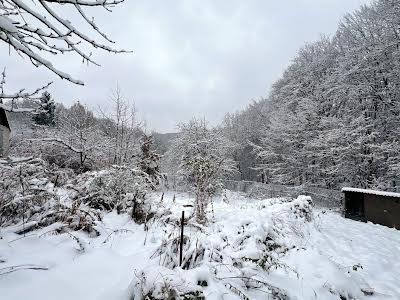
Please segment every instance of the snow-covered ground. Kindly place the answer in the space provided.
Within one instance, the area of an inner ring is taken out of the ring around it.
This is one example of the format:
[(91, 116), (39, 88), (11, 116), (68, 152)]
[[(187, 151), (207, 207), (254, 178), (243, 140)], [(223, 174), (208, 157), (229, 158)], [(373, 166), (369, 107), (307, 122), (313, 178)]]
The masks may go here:
[[(161, 257), (153, 255), (162, 244), (170, 228), (158, 222), (150, 222), (146, 232), (143, 225), (136, 225), (126, 214), (108, 213), (97, 226), (101, 236), (92, 237), (80, 232), (54, 234), (55, 224), (37, 231), (28, 233), (25, 237), (12, 233), (12, 228), (3, 228), (0, 233), (0, 300), (11, 300), (93, 300), (128, 300), (134, 295), (133, 290), (146, 274), (148, 280), (166, 279), (172, 277), (191, 282), (193, 278), (204, 278), (208, 286), (198, 287), (208, 299), (277, 299), (264, 291), (241, 290), (240, 283), (233, 280), (223, 281), (236, 276), (238, 268), (228, 264), (238, 258), (259, 259), (258, 241), (275, 234), (277, 256), (273, 257), (276, 268), (269, 271), (256, 273), (250, 262), (241, 268), (254, 272), (254, 277), (284, 291), (288, 299), (341, 299), (339, 296), (357, 299), (400, 299), (400, 231), (373, 224), (357, 222), (345, 219), (335, 212), (315, 210), (311, 221), (305, 221), (306, 216), (301, 216), (302, 210), (292, 214), (294, 204), (281, 199), (254, 200), (246, 198), (239, 194), (229, 193), (227, 199), (216, 199), (214, 206), (214, 220), (204, 231), (203, 243), (208, 247), (217, 249), (222, 258), (215, 275), (206, 274), (216, 268), (216, 264), (197, 265), (193, 270), (171, 269), (160, 266)], [(172, 210), (172, 218), (179, 219), (184, 204), (190, 204), (192, 200), (185, 194), (178, 194), (173, 204), (173, 193), (166, 193), (160, 206), (167, 207)], [(191, 239), (198, 238), (188, 226), (185, 232)], [(160, 199), (160, 194), (153, 194), (153, 199)], [(305, 199), (297, 199), (299, 204)], [(241, 292), (233, 293), (236, 288)]]

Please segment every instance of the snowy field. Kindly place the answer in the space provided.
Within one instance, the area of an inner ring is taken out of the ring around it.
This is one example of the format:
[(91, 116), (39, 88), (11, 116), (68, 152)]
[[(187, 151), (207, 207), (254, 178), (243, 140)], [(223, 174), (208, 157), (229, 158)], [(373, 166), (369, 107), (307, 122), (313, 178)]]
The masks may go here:
[[(285, 199), (269, 199), (261, 200), (249, 199), (235, 193), (228, 193), (227, 197), (215, 199), (213, 221), (207, 228), (197, 229), (190, 226), (185, 227), (185, 233), (192, 243), (185, 246), (187, 266), (191, 266), (190, 271), (171, 267), (177, 260), (176, 253), (164, 251), (164, 255), (159, 255), (169, 237), (179, 236), (179, 227), (174, 228), (169, 222), (151, 221), (145, 225), (136, 225), (127, 214), (108, 213), (96, 226), (101, 236), (91, 237), (82, 232), (55, 234), (56, 224), (22, 236), (13, 233), (13, 227), (0, 229), (0, 300), (109, 300), (138, 299), (153, 287), (154, 295), (163, 293), (163, 286), (176, 286), (178, 290), (198, 290), (208, 299), (400, 299), (400, 231), (373, 224), (357, 222), (342, 218), (338, 213), (313, 209), (312, 214), (307, 214), (308, 197), (300, 197), (292, 201)], [(182, 206), (191, 203), (192, 199), (186, 194), (178, 194), (173, 204), (173, 193), (166, 193), (161, 203), (161, 194), (155, 192), (151, 199), (163, 210), (171, 211), (168, 220), (179, 220), (182, 209), (189, 215), (190, 209)], [(205, 249), (199, 264), (197, 255), (189, 256), (201, 248)], [(203, 299), (192, 296), (181, 299)]]

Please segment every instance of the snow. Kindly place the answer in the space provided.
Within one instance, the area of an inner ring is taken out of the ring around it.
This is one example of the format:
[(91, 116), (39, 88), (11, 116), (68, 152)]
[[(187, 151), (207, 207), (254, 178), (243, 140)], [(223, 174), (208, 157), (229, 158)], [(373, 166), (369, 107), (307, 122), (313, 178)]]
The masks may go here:
[(369, 194), (378, 195), (382, 196), (395, 197), (400, 198), (400, 193), (389, 192), (374, 190), (368, 189), (352, 188), (348, 187), (344, 187), (343, 189), (342, 187), (342, 192), (351, 192)]
[[(375, 224), (352, 221), (332, 211), (315, 210), (311, 221), (307, 222), (299, 215), (310, 197), (302, 196), (296, 199), (268, 199), (260, 200), (250, 199), (240, 194), (229, 192), (227, 196), (228, 202), (217, 197), (214, 204), (214, 221), (200, 234), (186, 226), (185, 233), (192, 239), (197, 238), (211, 248), (219, 248), (225, 260), (219, 265), (218, 276), (224, 277), (234, 276), (235, 271), (229, 259), (243, 256), (257, 258), (260, 254), (258, 241), (275, 232), (276, 242), (289, 248), (288, 252), (275, 255), (280, 262), (287, 265), (289, 271), (279, 268), (268, 273), (259, 271), (253, 275), (287, 292), (289, 299), (340, 299), (336, 292), (359, 299), (400, 299), (400, 262), (398, 258), (400, 251), (400, 231)], [(82, 232), (70, 232), (84, 244), (84, 252), (74, 238), (65, 233), (56, 235), (52, 231), (63, 224), (57, 224), (29, 233), (24, 237), (13, 232), (15, 228), (1, 228), (0, 236), (0, 300), (31, 300), (104, 299), (129, 300), (144, 271), (147, 282), (155, 282), (161, 291), (161, 283), (170, 282), (177, 284), (184, 282), (186, 290), (194, 287), (203, 291), (207, 299), (239, 299), (237, 294), (228, 292), (235, 288), (241, 289), (239, 280), (233, 279), (224, 285), (224, 279), (216, 280), (210, 272), (213, 262), (207, 261), (191, 270), (169, 269), (159, 264), (161, 258), (152, 256), (162, 243), (168, 228), (157, 222), (150, 224), (148, 232), (144, 230), (144, 225), (135, 224), (127, 215), (110, 212), (96, 225), (101, 236), (91, 237)], [(172, 203), (173, 193), (167, 192), (158, 207), (169, 207), (172, 212), (171, 218), (179, 218), (183, 208), (189, 215), (191, 208), (182, 206), (194, 200), (189, 194), (181, 193), (176, 195), (176, 203)], [(4, 275), (9, 267), (23, 265), (40, 267), (48, 270), (31, 270), (23, 268)], [(250, 299), (265, 299), (265, 293), (245, 292)], [(206, 280), (209, 286), (197, 287), (197, 281)], [(151, 196), (154, 201), (160, 201), (161, 193), (155, 193)], [(374, 292), (372, 296), (366, 296), (361, 290)], [(248, 238), (238, 247), (243, 237)]]
[(398, 259), (400, 251), (400, 231), (396, 229), (370, 223), (357, 222), (352, 220), (343, 218), (339, 214), (327, 213), (328, 214), (318, 216), (320, 229), (314, 233), (313, 240), (314, 246), (320, 255), (331, 258), (332, 262), (348, 269), (352, 266), (358, 263), (364, 268), (356, 270), (364, 287), (368, 286), (374, 289), (379, 296), (378, 299), (400, 299), (400, 287), (398, 279), (400, 275), (400, 260)]
[(14, 25), (11, 19), (4, 15), (0, 15), (0, 29), (3, 31), (10, 33), (17, 33), (18, 31), (17, 27)]

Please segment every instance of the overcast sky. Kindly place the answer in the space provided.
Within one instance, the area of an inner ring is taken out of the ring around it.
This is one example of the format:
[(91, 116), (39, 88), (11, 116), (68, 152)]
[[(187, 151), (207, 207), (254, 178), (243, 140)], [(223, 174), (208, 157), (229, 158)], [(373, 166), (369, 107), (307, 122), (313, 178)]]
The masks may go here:
[(214, 124), (221, 121), (225, 113), (242, 109), (252, 100), (267, 96), (271, 84), (277, 79), (301, 46), (316, 39), (322, 34), (333, 35), (343, 14), (356, 9), (369, 0), (282, 0), (276, 1), (258, 0), (183, 0), (179, 1), (151, 0), (136, 1), (128, 0), (123, 4), (118, 6), (112, 14), (97, 8), (95, 15), (97, 22), (117, 43), (119, 47), (133, 50), (135, 54), (123, 54), (117, 55), (95, 51), (94, 58), (102, 67), (83, 64), (78, 57), (58, 57), (53, 64), (85, 82), (84, 88), (61, 80), (47, 70), (37, 69), (14, 53), (9, 54), (8, 48), (0, 44), (0, 66), (7, 66), (7, 86), (9, 91), (25, 87), (36, 87), (50, 80), (55, 81), (50, 90), (56, 100), (68, 106), (78, 100), (95, 109), (99, 105), (106, 108), (111, 89), (118, 84), (126, 97), (135, 101), (140, 117), (146, 120), (147, 127), (162, 132), (176, 131), (176, 124), (196, 116), (204, 116)]

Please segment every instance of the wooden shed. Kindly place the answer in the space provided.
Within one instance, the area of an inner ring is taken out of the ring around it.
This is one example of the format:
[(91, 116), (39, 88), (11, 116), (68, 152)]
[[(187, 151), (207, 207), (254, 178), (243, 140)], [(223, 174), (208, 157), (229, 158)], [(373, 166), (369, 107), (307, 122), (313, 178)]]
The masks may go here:
[(353, 188), (346, 187), (341, 190), (345, 196), (344, 206), (345, 210), (345, 217), (362, 221), (369, 221), (374, 223), (396, 228), (396, 229), (400, 229), (400, 193), (386, 192), (374, 190)]
[(11, 132), (10, 127), (5, 110), (2, 108), (0, 108), (0, 157), (2, 157), (7, 156), (9, 148), (10, 132)]

